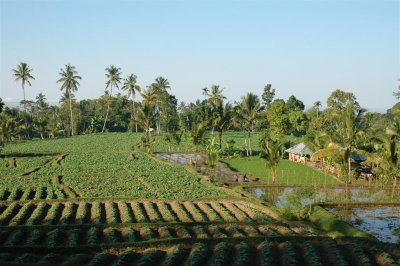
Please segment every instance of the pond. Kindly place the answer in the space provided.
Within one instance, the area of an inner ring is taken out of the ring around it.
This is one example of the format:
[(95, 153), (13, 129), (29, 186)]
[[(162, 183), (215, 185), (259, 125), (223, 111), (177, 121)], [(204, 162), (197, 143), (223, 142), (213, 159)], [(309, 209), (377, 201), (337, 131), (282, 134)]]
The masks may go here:
[[(358, 228), (374, 235), (381, 241), (391, 243), (399, 243), (400, 225), (400, 206), (377, 206), (370, 207), (340, 206), (325, 208), (329, 211), (333, 213), (340, 219), (345, 221)], [(400, 200), (399, 190), (369, 189), (352, 188), (348, 190), (341, 188), (323, 188), (315, 190), (308, 188), (313, 197), (304, 197), (308, 193), (302, 193), (303, 197), (298, 197), (303, 207), (311, 202), (309, 201), (318, 202), (373, 202), (398, 203)], [(288, 206), (287, 197), (305, 190), (305, 188), (281, 187), (256, 187), (246, 189), (257, 197), (275, 205), (278, 208), (284, 208)]]
[(189, 164), (192, 162), (196, 161), (198, 165), (204, 162), (204, 158), (200, 155), (199, 154), (185, 153), (156, 153), (155, 155), (159, 157), (164, 158), (173, 162), (181, 164)]
[(400, 206), (385, 206), (363, 207), (348, 207), (343, 207), (325, 208), (336, 215), (339, 219), (343, 220), (360, 229), (370, 233), (377, 237), (381, 242), (395, 243), (399, 243), (400, 225)]

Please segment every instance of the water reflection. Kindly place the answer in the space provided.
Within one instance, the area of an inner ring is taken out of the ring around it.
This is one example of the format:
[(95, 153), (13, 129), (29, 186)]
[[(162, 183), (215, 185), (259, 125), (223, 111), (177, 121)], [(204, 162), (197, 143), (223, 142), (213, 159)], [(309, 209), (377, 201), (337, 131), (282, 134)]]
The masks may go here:
[[(371, 189), (353, 188), (349, 189), (341, 188), (317, 188), (316, 193), (313, 198), (314, 202), (352, 202), (350, 201), (359, 202), (400, 202), (400, 190)], [(276, 207), (280, 207), (281, 203), (288, 194), (294, 192), (295, 188), (291, 187), (255, 187), (251, 188), (247, 188), (247, 190), (257, 197), (275, 205)]]
[[(399, 243), (400, 225), (400, 206), (376, 206), (372, 207), (337, 207), (325, 208), (335, 214), (338, 218), (348, 222), (359, 229), (369, 232), (374, 235), (380, 240), (384, 242), (395, 243)], [(343, 188), (322, 188), (316, 190), (313, 194), (312, 198), (300, 198), (303, 207), (311, 201), (315, 203), (322, 202), (378, 202), (400, 202), (400, 190), (369, 189), (353, 188), (347, 190)], [(301, 188), (297, 189), (292, 187), (259, 187), (255, 188), (248, 188), (248, 191), (258, 198), (273, 204), (278, 208), (282, 208), (287, 206), (286, 200), (290, 194), (298, 192)]]
[(399, 239), (400, 223), (400, 207), (387, 207), (378, 206), (374, 207), (347, 207), (325, 208), (335, 214), (339, 218), (345, 221), (362, 230), (369, 232), (374, 235), (380, 240), (384, 242), (394, 243), (398, 243)]

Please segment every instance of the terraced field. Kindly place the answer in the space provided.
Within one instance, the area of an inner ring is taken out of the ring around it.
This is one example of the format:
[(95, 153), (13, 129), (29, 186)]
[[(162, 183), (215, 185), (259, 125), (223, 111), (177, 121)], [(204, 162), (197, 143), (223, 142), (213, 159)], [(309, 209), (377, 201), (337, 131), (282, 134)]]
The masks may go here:
[(92, 250), (84, 252), (80, 251), (76, 252), (72, 249), (65, 250), (59, 249), (49, 252), (20, 250), (16, 252), (6, 252), (0, 253), (0, 259), (4, 264), (47, 265), (165, 265), (398, 265), (398, 259), (391, 254), (390, 248), (384, 247), (377, 247), (371, 248), (364, 242), (335, 241), (330, 239), (306, 239), (295, 241), (264, 241), (259, 243), (255, 242), (241, 242), (239, 238), (237, 242), (217, 242), (213, 243), (199, 242), (192, 244), (179, 244), (142, 250), (131, 248), (120, 250)]
[(203, 264), (216, 265), (291, 265), (295, 264), (308, 265), (326, 265), (327, 261), (333, 265), (386, 265), (387, 262), (399, 263), (400, 250), (394, 246), (365, 242), (359, 240), (335, 241), (325, 236), (319, 231), (300, 223), (287, 223), (267, 207), (242, 200), (231, 200), (161, 201), (116, 199), (112, 200), (88, 200), (87, 199), (64, 199), (10, 200), (0, 202), (0, 264), (42, 264), (47, 265), (63, 263), (69, 265), (195, 265)]
[(189, 170), (184, 166), (174, 165), (139, 152), (135, 161), (126, 160), (130, 149), (125, 133), (122, 137), (123, 146), (118, 141), (120, 136), (116, 134), (88, 136), (50, 141), (32, 141), (8, 146), (0, 159), (4, 166), (0, 171), (0, 265), (390, 265), (400, 264), (400, 250), (398, 246), (356, 239), (334, 240), (307, 224), (287, 221), (274, 211), (250, 198), (242, 196), (226, 188), (217, 187)]

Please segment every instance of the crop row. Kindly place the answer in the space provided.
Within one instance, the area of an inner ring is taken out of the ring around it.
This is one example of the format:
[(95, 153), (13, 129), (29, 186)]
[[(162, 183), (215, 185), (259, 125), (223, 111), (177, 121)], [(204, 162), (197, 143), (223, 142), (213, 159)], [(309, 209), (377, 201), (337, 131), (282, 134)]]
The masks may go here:
[(48, 187), (38, 187), (35, 189), (31, 188), (29, 189), (15, 188), (11, 190), (9, 189), (0, 189), (0, 200), (8, 201), (21, 200), (29, 200), (52, 199), (58, 199), (75, 198), (76, 194), (68, 187), (64, 185), (62, 189), (55, 187), (50, 186)]
[(17, 175), (22, 175), (42, 166), (51, 160), (52, 156), (34, 156), (30, 157), (16, 157), (0, 158), (0, 177), (5, 177), (7, 176), (14, 177)]
[(245, 223), (266, 222), (275, 220), (268, 212), (261, 207), (242, 201), (187, 202), (143, 201), (100, 201), (86, 202), (88, 201), (48, 202), (43, 201), (39, 203), (33, 202), (16, 202), (0, 204), (0, 225), (36, 225), (43, 224), (47, 225), (68, 224), (115, 224), (128, 223), (191, 222), (241, 222)]
[(152, 241), (164, 239), (199, 239), (232, 238), (248, 238), (246, 237), (258, 238), (274, 236), (292, 236), (297, 235), (297, 233), (283, 225), (276, 224), (266, 225), (232, 224), (215, 224), (213, 225), (195, 225), (191, 226), (187, 225), (171, 226), (148, 226), (132, 227), (128, 226), (120, 227), (96, 227), (56, 228), (46, 228), (40, 227), (20, 228), (11, 230), (7, 229), (0, 229), (0, 246), (14, 247), (17, 246), (40, 246), (52, 248), (59, 247), (93, 246), (102, 245), (125, 244), (152, 240)]
[(61, 167), (48, 167), (43, 169), (39, 172), (32, 175), (32, 178), (42, 179), (46, 177), (48, 179), (54, 176), (62, 175), (64, 182), (74, 189), (79, 192), (82, 197), (113, 197), (117, 195), (124, 197), (136, 198), (181, 199), (218, 198), (229, 196), (221, 190), (212, 187), (199, 182), (200, 177), (188, 171), (184, 166), (165, 163), (158, 160), (149, 155), (140, 153), (136, 153), (136, 159), (132, 161), (127, 160), (127, 152), (114, 152), (94, 153), (91, 151), (83, 150), (78, 153), (71, 153), (64, 159)]
[[(274, 241), (265, 241), (259, 244), (246, 242), (235, 243), (221, 242), (215, 244), (195, 243), (190, 246), (179, 244), (163, 248), (155, 248), (140, 250), (125, 249), (121, 250), (112, 249), (97, 252), (80, 254), (72, 254), (68, 252), (60, 252), (54, 251), (50, 253), (42, 252), (31, 253), (17, 252), (8, 253), (4, 251), (0, 252), (0, 264), (20, 264), (24, 263), (46, 265), (56, 265), (64, 263), (64, 265), (186, 265), (190, 266), (195, 265), (321, 265), (321, 262), (325, 265), (396, 265), (400, 264), (399, 250), (385, 247), (371, 249), (367, 243), (357, 241), (341, 243), (326, 239), (322, 240), (315, 240), (303, 242), (293, 241), (278, 242)], [(338, 249), (339, 255), (332, 256)]]

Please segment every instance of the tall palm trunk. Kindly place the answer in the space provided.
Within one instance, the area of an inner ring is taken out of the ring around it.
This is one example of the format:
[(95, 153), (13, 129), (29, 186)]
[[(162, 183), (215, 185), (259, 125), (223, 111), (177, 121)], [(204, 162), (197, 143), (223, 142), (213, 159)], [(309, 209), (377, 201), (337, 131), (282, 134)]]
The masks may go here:
[(222, 136), (223, 132), (222, 129), (219, 133), (219, 148), (222, 149)]
[(349, 146), (348, 149), (348, 182), (351, 183), (351, 146)]
[(26, 108), (26, 99), (25, 94), (24, 83), (22, 83), (23, 94), (24, 104), (24, 111), (26, 112), (27, 111)]
[(393, 186), (392, 191), (392, 195), (391, 193), (392, 200), (394, 198), (395, 192), (397, 185), (397, 174), (394, 178)]
[(104, 132), (108, 116), (110, 105), (110, 103), (112, 95), (112, 86), (111, 84), (110, 94), (107, 107), (106, 115), (102, 130), (102, 134)]
[(158, 121), (156, 122), (157, 134), (158, 135), (160, 135), (161, 127), (161, 111), (159, 105), (159, 101), (158, 97), (160, 97), (159, 95), (157, 98), (157, 102), (156, 104), (158, 112), (158, 114), (159, 114), (157, 119)]
[(271, 174), (273, 183), (275, 183), (277, 175), (276, 167), (275, 166), (271, 166)]
[(27, 112), (26, 103), (25, 91), (24, 87), (25, 83), (23, 81), (22, 84), (23, 95), (24, 103), (24, 111), (25, 113), (24, 118), (26, 133), (26, 137), (29, 139), (30, 138), (28, 128)]
[(70, 112), (71, 124), (71, 136), (74, 136), (73, 121), (72, 103), (71, 91), (69, 90), (68, 89), (69, 99)]
[(132, 95), (132, 108), (133, 116), (132, 118), (135, 124), (135, 130), (137, 134), (138, 131), (138, 127), (136, 119), (135, 105), (134, 98)]
[(160, 121), (161, 117), (161, 113), (159, 110), (159, 115), (157, 120), (159, 121), (156, 122), (157, 134), (158, 135), (160, 135), (161, 127), (161, 123)]
[(250, 141), (251, 135), (251, 130), (249, 130), (248, 133), (248, 143), (249, 155), (252, 156), (251, 139)]
[[(132, 126), (135, 121), (134, 116), (134, 102), (132, 97), (132, 107), (131, 114)], [(132, 131), (133, 133), (133, 128)]]

